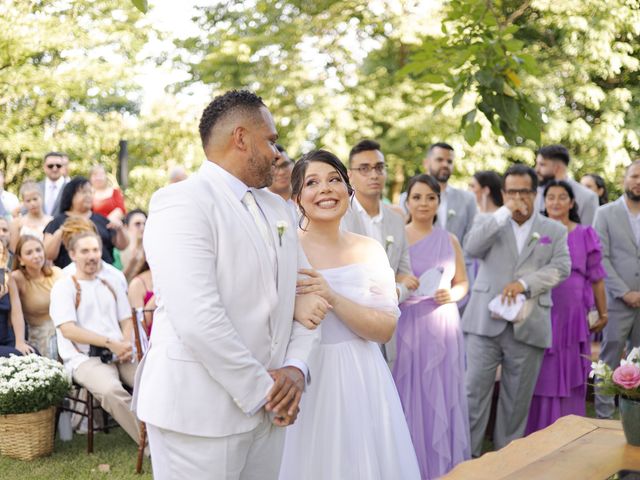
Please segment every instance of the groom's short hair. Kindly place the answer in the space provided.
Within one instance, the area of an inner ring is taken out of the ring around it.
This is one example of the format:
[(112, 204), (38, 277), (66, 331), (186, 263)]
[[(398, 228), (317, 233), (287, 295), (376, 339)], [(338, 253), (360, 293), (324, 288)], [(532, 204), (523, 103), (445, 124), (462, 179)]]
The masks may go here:
[(212, 130), (215, 125), (219, 123), (232, 112), (240, 112), (253, 115), (257, 114), (260, 107), (266, 107), (261, 98), (251, 91), (245, 90), (230, 90), (222, 95), (215, 97), (211, 103), (204, 109), (199, 125), (199, 131), (203, 147), (206, 147), (208, 141), (211, 136)]

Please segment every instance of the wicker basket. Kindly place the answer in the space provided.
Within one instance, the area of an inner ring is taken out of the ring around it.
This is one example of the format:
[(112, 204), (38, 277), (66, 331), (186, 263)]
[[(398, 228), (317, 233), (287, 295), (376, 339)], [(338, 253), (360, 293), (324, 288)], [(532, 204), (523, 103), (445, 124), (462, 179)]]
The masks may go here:
[(54, 442), (54, 428), (55, 406), (33, 413), (0, 415), (0, 455), (23, 460), (31, 460), (35, 458), (52, 454)]

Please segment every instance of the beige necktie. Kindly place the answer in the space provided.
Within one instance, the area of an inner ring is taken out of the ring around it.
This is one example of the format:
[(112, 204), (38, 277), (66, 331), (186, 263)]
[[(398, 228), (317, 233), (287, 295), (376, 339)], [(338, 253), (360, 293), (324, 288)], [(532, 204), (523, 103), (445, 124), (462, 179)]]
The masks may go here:
[(265, 219), (251, 191), (247, 191), (241, 200), (251, 215), (264, 241), (268, 251), (271, 263), (275, 269), (276, 263), (274, 244)]

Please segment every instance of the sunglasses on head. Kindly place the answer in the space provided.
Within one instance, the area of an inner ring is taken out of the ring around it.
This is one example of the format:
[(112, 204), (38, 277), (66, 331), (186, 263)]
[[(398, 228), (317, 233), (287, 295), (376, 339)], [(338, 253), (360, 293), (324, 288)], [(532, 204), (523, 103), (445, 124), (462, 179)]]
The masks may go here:
[(46, 168), (51, 169), (55, 168), (59, 169), (63, 167), (63, 165), (61, 164), (48, 164), (47, 163)]

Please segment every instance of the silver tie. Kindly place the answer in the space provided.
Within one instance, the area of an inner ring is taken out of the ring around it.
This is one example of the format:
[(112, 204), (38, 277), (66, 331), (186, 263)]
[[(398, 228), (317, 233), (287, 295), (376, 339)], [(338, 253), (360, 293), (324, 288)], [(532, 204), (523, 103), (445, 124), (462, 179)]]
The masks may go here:
[(247, 191), (241, 200), (251, 215), (258, 229), (268, 251), (272, 265), (276, 268), (276, 260), (274, 243), (268, 228), (267, 223), (251, 191)]

